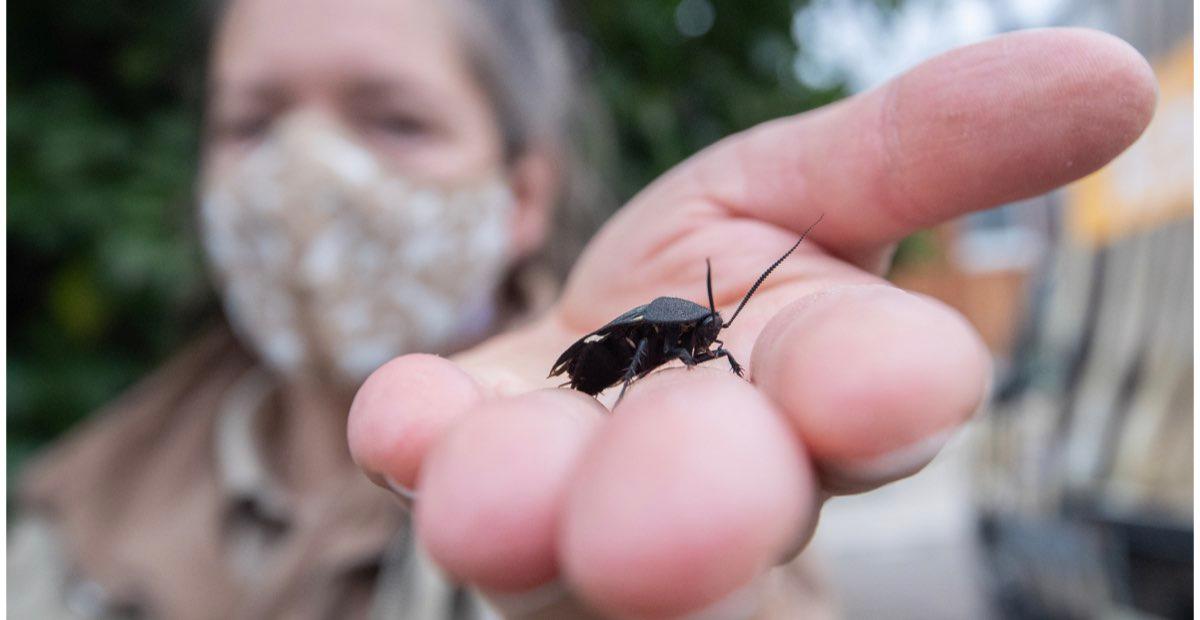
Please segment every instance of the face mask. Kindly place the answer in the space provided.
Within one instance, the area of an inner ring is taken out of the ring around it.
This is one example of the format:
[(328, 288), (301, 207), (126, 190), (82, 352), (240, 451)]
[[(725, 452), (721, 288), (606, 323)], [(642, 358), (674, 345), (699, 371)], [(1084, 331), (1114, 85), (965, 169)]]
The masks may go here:
[(233, 327), (269, 365), (288, 376), (304, 376), (353, 387), (391, 357), (410, 352), (446, 353), (479, 339), (493, 324), (497, 289), (507, 263), (509, 222), (514, 202), (499, 172), (436, 187), (393, 174), (337, 127), (313, 117), (286, 118), (263, 144), (244, 158), (235, 172), (208, 185), (201, 201), (201, 219), (206, 250)]

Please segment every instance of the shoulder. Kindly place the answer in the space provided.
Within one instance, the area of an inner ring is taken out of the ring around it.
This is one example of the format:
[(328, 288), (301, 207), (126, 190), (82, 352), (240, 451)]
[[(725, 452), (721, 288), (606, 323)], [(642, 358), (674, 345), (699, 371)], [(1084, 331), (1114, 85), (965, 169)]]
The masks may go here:
[(39, 509), (85, 485), (94, 484), (96, 477), (112, 471), (114, 466), (138, 455), (144, 456), (150, 448), (183, 427), (194, 426), (197, 417), (213, 416), (215, 395), (221, 393), (254, 363), (225, 327), (209, 331), (193, 341), (159, 368), (124, 392), (111, 403), (93, 414), (35, 458), (21, 474), (18, 490), (18, 500), (24, 508)]

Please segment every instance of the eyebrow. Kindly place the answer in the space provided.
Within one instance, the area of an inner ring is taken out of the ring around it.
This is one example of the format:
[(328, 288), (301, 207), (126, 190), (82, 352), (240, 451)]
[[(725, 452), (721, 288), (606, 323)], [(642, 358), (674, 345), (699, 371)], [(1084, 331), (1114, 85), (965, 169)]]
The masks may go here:
[(398, 91), (406, 90), (404, 85), (394, 80), (387, 80), (375, 78), (369, 78), (367, 79), (356, 79), (352, 81), (343, 89), (347, 95), (351, 97), (374, 98), (380, 98), (394, 95)]
[[(369, 103), (383, 101), (410, 101), (416, 103), (431, 103), (422, 89), (413, 88), (406, 80), (373, 78), (353, 78), (338, 87), (339, 97), (356, 102)], [(273, 107), (285, 105), (292, 98), (293, 94), (283, 81), (273, 79), (257, 80), (215, 82), (211, 92), (213, 98), (237, 97), (268, 105)]]
[(400, 79), (358, 78), (349, 81), (339, 89), (341, 97), (355, 103), (400, 102), (433, 105), (424, 89), (413, 88), (410, 82)]
[(236, 97), (249, 100), (256, 104), (264, 104), (270, 107), (283, 107), (292, 97), (289, 89), (280, 81), (272, 79), (266, 80), (253, 80), (242, 82), (214, 81), (210, 98), (216, 100), (228, 97)]

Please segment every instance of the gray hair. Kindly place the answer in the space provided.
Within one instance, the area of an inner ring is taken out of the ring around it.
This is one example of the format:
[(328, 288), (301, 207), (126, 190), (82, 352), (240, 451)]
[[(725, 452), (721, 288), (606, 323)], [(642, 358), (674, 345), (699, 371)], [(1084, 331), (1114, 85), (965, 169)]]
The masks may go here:
[(561, 194), (550, 236), (540, 257), (560, 276), (566, 275), (571, 263), (603, 219), (613, 210), (614, 195), (601, 180), (614, 162), (611, 128), (602, 107), (578, 78), (571, 46), (553, 3), (548, 0), (457, 0), (450, 4), (458, 18), (470, 63), (493, 105), (502, 136), (506, 158), (511, 162), (533, 149), (547, 149), (559, 166)]
[(557, 148), (574, 89), (574, 77), (566, 43), (551, 4), (542, 0), (456, 0), (451, 6), (459, 19), (463, 41), (476, 76), (492, 101), (502, 133), (506, 156), (514, 158), (536, 142), (548, 142)]

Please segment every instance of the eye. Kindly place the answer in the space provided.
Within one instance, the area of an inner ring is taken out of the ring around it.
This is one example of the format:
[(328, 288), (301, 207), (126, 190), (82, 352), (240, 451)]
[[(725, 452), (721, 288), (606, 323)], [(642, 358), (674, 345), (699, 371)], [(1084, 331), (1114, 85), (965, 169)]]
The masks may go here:
[(379, 120), (378, 123), (381, 128), (393, 133), (400, 135), (410, 135), (426, 133), (429, 129), (428, 124), (416, 117), (404, 115), (393, 115)]
[(423, 138), (436, 133), (436, 125), (423, 117), (408, 113), (383, 113), (369, 116), (366, 120), (366, 124), (369, 130), (385, 137), (396, 139), (414, 139)]
[(272, 118), (268, 113), (243, 116), (236, 116), (221, 120), (216, 123), (215, 131), (217, 139), (239, 142), (257, 141), (263, 139), (271, 124)]

